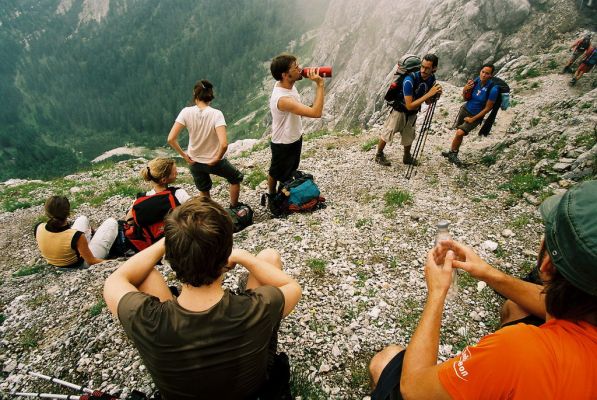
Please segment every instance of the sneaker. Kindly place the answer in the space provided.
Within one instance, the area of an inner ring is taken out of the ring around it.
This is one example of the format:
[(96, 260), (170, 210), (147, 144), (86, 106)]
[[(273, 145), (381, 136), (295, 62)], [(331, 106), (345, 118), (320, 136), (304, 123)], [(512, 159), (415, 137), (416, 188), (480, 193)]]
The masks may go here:
[(377, 153), (375, 157), (375, 162), (383, 166), (390, 166), (391, 164), (391, 162), (385, 157), (384, 153)]
[(451, 152), (452, 151), (442, 151), (441, 154), (443, 157), (449, 157), (449, 156)]
[(566, 66), (565, 68), (564, 66), (563, 73), (572, 73), (572, 70), (570, 66)]
[(574, 86), (575, 85), (577, 81), (575, 77), (574, 77), (570, 80), (569, 84), (572, 86)]

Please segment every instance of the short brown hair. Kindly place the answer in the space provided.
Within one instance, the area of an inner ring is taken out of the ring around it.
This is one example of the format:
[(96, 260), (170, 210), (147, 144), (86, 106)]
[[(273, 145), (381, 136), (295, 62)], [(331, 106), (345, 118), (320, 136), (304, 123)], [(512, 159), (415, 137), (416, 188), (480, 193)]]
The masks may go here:
[(292, 63), (296, 62), (296, 57), (290, 54), (282, 53), (274, 58), (271, 63), (270, 68), (271, 73), (275, 80), (280, 81), (282, 80), (282, 74), (289, 71)]
[(195, 287), (211, 284), (220, 277), (231, 253), (233, 242), (233, 227), (231, 218), (226, 210), (214, 201), (206, 197), (198, 197), (190, 200), (175, 209), (165, 220), (165, 256), (180, 281)]

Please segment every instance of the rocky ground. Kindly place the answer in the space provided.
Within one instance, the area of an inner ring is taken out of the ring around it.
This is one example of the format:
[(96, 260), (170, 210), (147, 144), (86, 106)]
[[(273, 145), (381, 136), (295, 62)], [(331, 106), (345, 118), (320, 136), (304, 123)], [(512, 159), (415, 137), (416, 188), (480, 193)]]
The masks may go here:
[[(256, 210), (254, 225), (235, 235), (235, 246), (255, 252), (270, 246), (282, 252), (285, 269), (303, 286), (303, 297), (296, 309), (281, 325), (280, 349), (288, 353), (294, 370), (296, 395), (305, 398), (361, 399), (369, 395), (367, 365), (373, 354), (392, 342), (406, 345), (418, 321), (426, 293), (422, 270), (424, 257), (434, 243), (436, 222), (443, 219), (450, 221), (454, 238), (474, 247), (496, 267), (520, 277), (532, 268), (542, 229), (537, 206), (544, 197), (567, 188), (578, 180), (595, 178), (597, 93), (589, 76), (572, 89), (566, 84), (569, 77), (554, 73), (548, 58), (516, 59), (504, 72), (513, 89), (513, 108), (500, 114), (492, 135), (485, 139), (474, 134), (466, 138), (460, 155), (467, 165), (461, 169), (447, 163), (439, 151), (448, 147), (453, 132), (450, 127), (459, 106), (460, 89), (445, 83), (445, 92), (436, 109), (433, 127), (415, 175), (407, 181), (398, 143), (386, 148), (393, 165), (387, 168), (373, 163), (375, 140), (379, 126), (363, 132), (319, 132), (306, 136), (301, 169), (313, 174), (329, 206), (312, 214), (296, 214), (284, 219), (273, 219), (258, 205), (270, 151), (261, 145), (232, 159), (248, 176), (240, 197)], [(128, 339), (106, 309), (101, 296), (103, 281), (123, 260), (108, 261), (84, 271), (60, 272), (42, 263), (31, 230), (43, 213), (41, 204), (48, 195), (62, 191), (77, 201), (76, 214), (86, 214), (97, 224), (109, 216), (122, 217), (130, 205), (134, 188), (143, 189), (136, 176), (145, 159), (126, 160), (108, 168), (98, 168), (51, 182), (12, 183), (1, 188), (3, 212), (0, 216), (0, 290), (1, 378), (0, 389), (6, 398), (12, 390), (73, 393), (26, 375), (29, 369), (98, 389), (120, 393), (123, 397), (133, 389), (151, 393), (152, 381)], [(497, 327), (501, 298), (488, 288), (461, 273), (458, 295), (447, 304), (443, 319), (440, 359), (449, 358)], [(213, 196), (225, 205), (228, 185), (221, 181), (214, 186)], [(182, 167), (178, 182), (191, 193), (196, 193), (187, 170)], [(231, 272), (225, 282), (233, 289), (242, 266)], [(176, 285), (172, 270), (162, 265), (162, 273)]]

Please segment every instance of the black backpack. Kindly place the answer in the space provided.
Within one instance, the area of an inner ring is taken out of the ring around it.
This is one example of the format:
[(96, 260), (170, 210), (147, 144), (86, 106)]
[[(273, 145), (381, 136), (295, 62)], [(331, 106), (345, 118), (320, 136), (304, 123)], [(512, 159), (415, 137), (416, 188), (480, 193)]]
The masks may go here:
[(232, 208), (226, 208), (231, 218), (233, 223), (234, 233), (238, 232), (253, 224), (253, 219), (254, 213), (250, 206), (246, 204), (239, 202), (236, 207)]
[(407, 76), (411, 76), (416, 85), (413, 85), (417, 88), (418, 84), (415, 73), (420, 69), (421, 61), (419, 57), (412, 55), (406, 55), (398, 64), (397, 69), (395, 74), (397, 77), (390, 85), (384, 97), (385, 101), (395, 110), (409, 114), (416, 114), (419, 110), (408, 110), (406, 107), (403, 92), (403, 81)]
[(583, 51), (587, 50), (590, 46), (591, 42), (590, 39), (585, 37), (579, 44), (576, 49), (576, 51)]
[(508, 84), (502, 79), (497, 77), (493, 77), (490, 82), (487, 92), (489, 97), (490, 90), (491, 91), (495, 85), (498, 87), (498, 96), (494, 104), (492, 109), (486, 117), (480, 130), (478, 135), (484, 136), (488, 136), (495, 121), (497, 114), (500, 109), (506, 110), (509, 106), (509, 102), (510, 88)]

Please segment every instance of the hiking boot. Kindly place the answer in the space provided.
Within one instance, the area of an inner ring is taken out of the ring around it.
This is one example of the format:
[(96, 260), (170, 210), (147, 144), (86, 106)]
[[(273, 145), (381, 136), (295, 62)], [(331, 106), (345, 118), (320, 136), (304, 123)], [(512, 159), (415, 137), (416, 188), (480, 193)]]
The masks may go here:
[(575, 85), (577, 81), (575, 77), (574, 77), (570, 80), (569, 84), (572, 86), (574, 86)]
[(410, 153), (405, 153), (403, 157), (403, 164), (408, 165), (418, 165), (418, 162), (415, 160), (414, 159)]
[(391, 164), (391, 162), (385, 157), (384, 153), (377, 153), (375, 157), (375, 162), (383, 166), (390, 166)]
[(572, 70), (570, 66), (566, 66), (565, 68), (564, 66), (563, 73), (572, 73)]
[(446, 157), (450, 163), (452, 163), (456, 165), (457, 166), (461, 166), (462, 164), (458, 157), (458, 153), (456, 150), (456, 152), (449, 150), (451, 151), (443, 151), (441, 152), (442, 156)]

